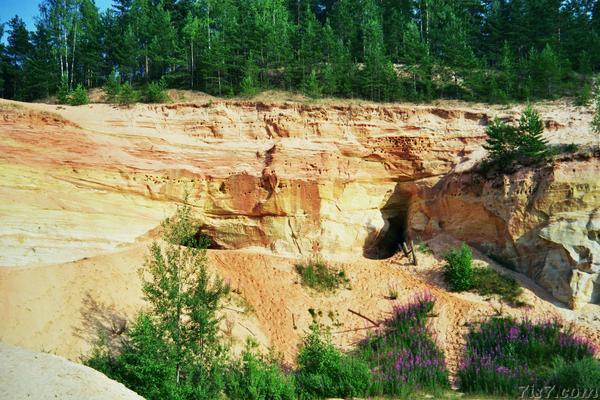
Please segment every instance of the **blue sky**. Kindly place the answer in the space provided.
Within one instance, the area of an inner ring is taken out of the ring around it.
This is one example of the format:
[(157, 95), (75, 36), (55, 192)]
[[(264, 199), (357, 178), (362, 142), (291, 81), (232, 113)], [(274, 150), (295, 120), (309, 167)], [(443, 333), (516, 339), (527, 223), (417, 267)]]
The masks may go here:
[[(38, 6), (41, 0), (0, 0), (0, 23), (6, 22), (15, 15), (19, 15), (24, 20), (27, 25), (29, 30), (33, 30), (35, 21), (34, 19), (38, 14)], [(98, 6), (100, 10), (104, 10), (110, 6), (112, 2), (111, 0), (95, 0), (96, 5)]]

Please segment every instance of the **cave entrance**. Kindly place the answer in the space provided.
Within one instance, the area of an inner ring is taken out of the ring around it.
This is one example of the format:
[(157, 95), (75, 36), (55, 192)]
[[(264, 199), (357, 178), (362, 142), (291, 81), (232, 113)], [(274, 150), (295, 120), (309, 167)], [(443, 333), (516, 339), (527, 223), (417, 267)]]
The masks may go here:
[(374, 259), (384, 259), (389, 258), (398, 252), (402, 243), (406, 241), (408, 232), (408, 209), (410, 201), (410, 196), (407, 192), (396, 189), (385, 205), (381, 210), (382, 217), (385, 222), (384, 227), (378, 232), (373, 234), (367, 241), (364, 248), (364, 254), (367, 258)]

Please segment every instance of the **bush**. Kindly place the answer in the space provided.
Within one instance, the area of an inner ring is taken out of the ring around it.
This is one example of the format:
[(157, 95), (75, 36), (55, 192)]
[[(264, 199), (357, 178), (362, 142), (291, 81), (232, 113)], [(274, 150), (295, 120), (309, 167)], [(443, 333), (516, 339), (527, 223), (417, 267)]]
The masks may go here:
[(157, 82), (151, 82), (147, 85), (145, 95), (145, 103), (163, 103), (169, 100), (169, 98), (165, 92), (166, 88), (166, 84), (164, 78), (162, 78)]
[(516, 395), (520, 393), (519, 387), (534, 385), (542, 387), (549, 381), (556, 378), (556, 371), (552, 371), (552, 363), (558, 356), (570, 365), (579, 360), (593, 356), (596, 350), (587, 340), (576, 336), (568, 329), (564, 329), (558, 321), (536, 323), (526, 320), (519, 322), (510, 318), (493, 318), (482, 323), (468, 334), (466, 352), (458, 373), (461, 391), (505, 395)]
[(488, 267), (483, 268), (475, 268), (473, 271), (473, 276), (472, 280), (473, 284), (472, 290), (483, 296), (498, 295), (505, 301), (517, 306), (521, 306), (525, 304), (520, 300), (523, 290), (515, 279), (506, 276)]
[(436, 393), (443, 389), (448, 388), (448, 373), (442, 351), (438, 348), (427, 327), (427, 320), (434, 307), (435, 300), (430, 293), (425, 292), (415, 296), (412, 301), (405, 305), (398, 305), (393, 307), (392, 316), (384, 322), (381, 331), (366, 338), (360, 345), (358, 350), (360, 357), (368, 362), (373, 372), (373, 383), (371, 391), (371, 395), (384, 395), (409, 397), (417, 390), (424, 390)]
[(119, 92), (117, 96), (117, 102), (121, 105), (129, 105), (134, 103), (139, 100), (139, 92), (134, 89), (128, 82), (121, 85)]
[(194, 248), (202, 249), (210, 247), (210, 240), (207, 236), (202, 234), (199, 229), (198, 223), (193, 219), (191, 206), (188, 203), (188, 193), (183, 198), (183, 204), (177, 207), (176, 213), (171, 217), (164, 220), (161, 224), (163, 230), (163, 234), (166, 241), (172, 244)]
[(70, 94), (68, 82), (66, 77), (63, 77), (57, 89), (57, 100), (59, 104), (68, 104), (69, 102), (69, 92)]
[(317, 77), (315, 69), (312, 69), (311, 73), (308, 77), (303, 84), (304, 92), (307, 96), (313, 99), (321, 98), (322, 94), (322, 88)]
[(469, 247), (464, 242), (460, 248), (450, 250), (445, 256), (446, 264), (444, 269), (444, 273), (446, 280), (449, 284), (452, 291), (465, 291), (473, 288), (473, 280), (474, 274), (472, 264), (472, 253)]
[(600, 84), (598, 84), (596, 88), (595, 103), (595, 110), (591, 125), (593, 132), (599, 135), (600, 135)]
[(342, 285), (347, 285), (349, 282), (344, 270), (336, 270), (328, 266), (326, 262), (319, 258), (315, 257), (307, 262), (298, 264), (295, 265), (296, 272), (300, 275), (302, 284), (319, 291), (328, 291), (337, 289)]
[(221, 302), (230, 289), (219, 277), (211, 277), (207, 270), (205, 248), (199, 249), (172, 244), (160, 245), (155, 242), (149, 248), (150, 253), (141, 272), (143, 279), (142, 290), (148, 305), (148, 311), (137, 318), (131, 330), (126, 333), (120, 350), (110, 347), (104, 342), (100, 342), (86, 363), (98, 369), (110, 377), (119, 381), (148, 399), (170, 399), (189, 400), (217, 398), (223, 389), (222, 375), (227, 353), (221, 342), (219, 331)]
[(106, 95), (106, 100), (111, 103), (117, 102), (117, 98), (121, 89), (121, 85), (120, 80), (117, 76), (116, 71), (113, 69), (109, 75), (105, 84), (103, 87)]
[(75, 106), (88, 104), (89, 100), (86, 89), (81, 85), (79, 84), (76, 88), (76, 89), (71, 92), (68, 97), (68, 101), (70, 105)]
[(225, 392), (228, 399), (235, 400), (291, 400), (296, 398), (293, 377), (286, 375), (277, 364), (276, 360), (267, 358), (263, 356), (254, 354), (253, 350), (256, 345), (249, 342), (239, 361), (231, 364), (226, 375), (225, 384)]
[[(573, 398), (591, 398), (600, 395), (600, 361), (592, 357), (586, 357), (569, 363), (562, 358), (555, 359), (549, 380), (548, 385), (555, 387), (555, 391), (559, 393), (567, 393), (571, 394)], [(584, 396), (583, 393), (593, 394), (591, 396)]]
[(507, 170), (515, 165), (515, 163), (520, 163), (526, 165), (546, 159), (550, 154), (547, 140), (543, 136), (543, 123), (539, 114), (531, 106), (527, 106), (520, 118), (518, 127), (513, 127), (499, 120), (492, 121), (486, 131), (488, 136), (487, 143), (483, 146), (489, 153), (486, 163), (490, 165), (497, 165), (502, 170)]
[(363, 396), (367, 394), (371, 383), (371, 376), (368, 364), (358, 359), (340, 352), (332, 343), (327, 333), (323, 332), (318, 324), (313, 323), (310, 333), (305, 339), (298, 355), (298, 369), (296, 375), (296, 388), (299, 397), (303, 399), (338, 397), (345, 398), (350, 397)]
[(578, 106), (587, 106), (590, 104), (592, 96), (591, 86), (587, 83), (585, 83), (576, 98), (575, 104)]

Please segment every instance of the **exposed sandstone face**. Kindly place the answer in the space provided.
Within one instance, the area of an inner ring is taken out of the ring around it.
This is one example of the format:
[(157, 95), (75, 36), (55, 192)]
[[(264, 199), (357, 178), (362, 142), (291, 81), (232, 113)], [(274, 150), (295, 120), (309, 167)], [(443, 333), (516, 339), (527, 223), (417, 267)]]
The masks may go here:
[(566, 158), (556, 163), (539, 168), (525, 168), (513, 174), (487, 179), (474, 172), (450, 175), (436, 186), (422, 189), (421, 199), (412, 205), (409, 225), (417, 235), (430, 236), (443, 231), (475, 245), (496, 256), (532, 278), (552, 292), (554, 297), (575, 307), (587, 303), (598, 303), (600, 299), (600, 243), (599, 238), (600, 216), (600, 152), (596, 150), (596, 154)]
[[(277, 253), (308, 256), (318, 251), (329, 257), (386, 256), (407, 229), (424, 236), (444, 230), (514, 260), (522, 270), (552, 290), (559, 299), (568, 301), (575, 292), (581, 301), (596, 301), (593, 287), (597, 274), (597, 217), (593, 217), (593, 204), (597, 204), (597, 159), (560, 163), (550, 170), (524, 171), (503, 181), (477, 182), (456, 170), (481, 158), (485, 124), (494, 116), (515, 121), (518, 111), (479, 107), (392, 105), (319, 105), (217, 101), (201, 104), (139, 105), (126, 109), (100, 104), (78, 107), (0, 103), (0, 179), (0, 267), (69, 261), (111, 251), (153, 229), (172, 212), (187, 190), (204, 230), (212, 236), (217, 248), (263, 248)], [(547, 136), (554, 142), (585, 142), (586, 137), (577, 134), (588, 124), (589, 116), (575, 109), (560, 115), (545, 113)], [(571, 202), (560, 201), (561, 194), (573, 192)], [(526, 201), (531, 192), (538, 201)], [(525, 257), (530, 245), (535, 254)]]
[(484, 112), (413, 106), (310, 106), (292, 103), (276, 105), (246, 102), (218, 102), (213, 104), (138, 106), (122, 110), (104, 104), (81, 107), (29, 106), (4, 106), (0, 123), (0, 161), (3, 184), (2, 226), (0, 230), (0, 265), (25, 265), (38, 262), (62, 262), (113, 249), (121, 243), (129, 242), (154, 227), (173, 211), (173, 204), (188, 190), (206, 232), (211, 233), (218, 247), (228, 248), (259, 247), (283, 253), (308, 255), (317, 250), (332, 254), (360, 253), (368, 238), (385, 226), (381, 211), (399, 181), (444, 175), (459, 161), (476, 149), (483, 138), (481, 126), (488, 118)]

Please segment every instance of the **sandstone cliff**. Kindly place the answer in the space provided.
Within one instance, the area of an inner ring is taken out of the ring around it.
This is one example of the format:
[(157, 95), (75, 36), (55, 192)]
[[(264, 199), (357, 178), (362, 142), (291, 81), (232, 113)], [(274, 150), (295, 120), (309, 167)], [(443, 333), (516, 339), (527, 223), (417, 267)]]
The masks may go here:
[[(0, 215), (0, 266), (16, 266), (71, 261), (115, 250), (148, 232), (173, 211), (174, 206), (188, 190), (197, 215), (217, 248), (232, 249), (247, 248), (262, 249), (281, 254), (308, 256), (317, 251), (334, 260), (363, 255), (374, 259), (389, 256), (407, 233), (426, 238), (442, 230), (509, 260), (564, 302), (597, 302), (598, 242), (598, 157), (560, 161), (555, 165), (485, 181), (463, 172), (483, 156), (484, 126), (493, 117), (516, 120), (519, 110), (449, 104), (437, 106), (273, 103), (234, 101), (211, 101), (185, 104), (139, 105), (126, 109), (100, 104), (78, 107), (1, 103), (0, 172), (2, 179)], [(558, 114), (552, 106), (541, 106), (549, 138), (553, 143), (588, 142), (589, 110), (565, 107)]]
[(426, 187), (416, 196), (417, 200), (411, 209), (409, 226), (414, 232), (428, 238), (443, 231), (457, 238), (468, 241), (494, 256), (501, 262), (531, 277), (548, 290), (558, 299), (574, 307), (587, 303), (600, 303), (600, 152), (597, 147), (581, 154), (560, 157), (552, 163), (522, 169), (512, 174), (491, 176), (474, 172), (450, 174), (432, 187)]

